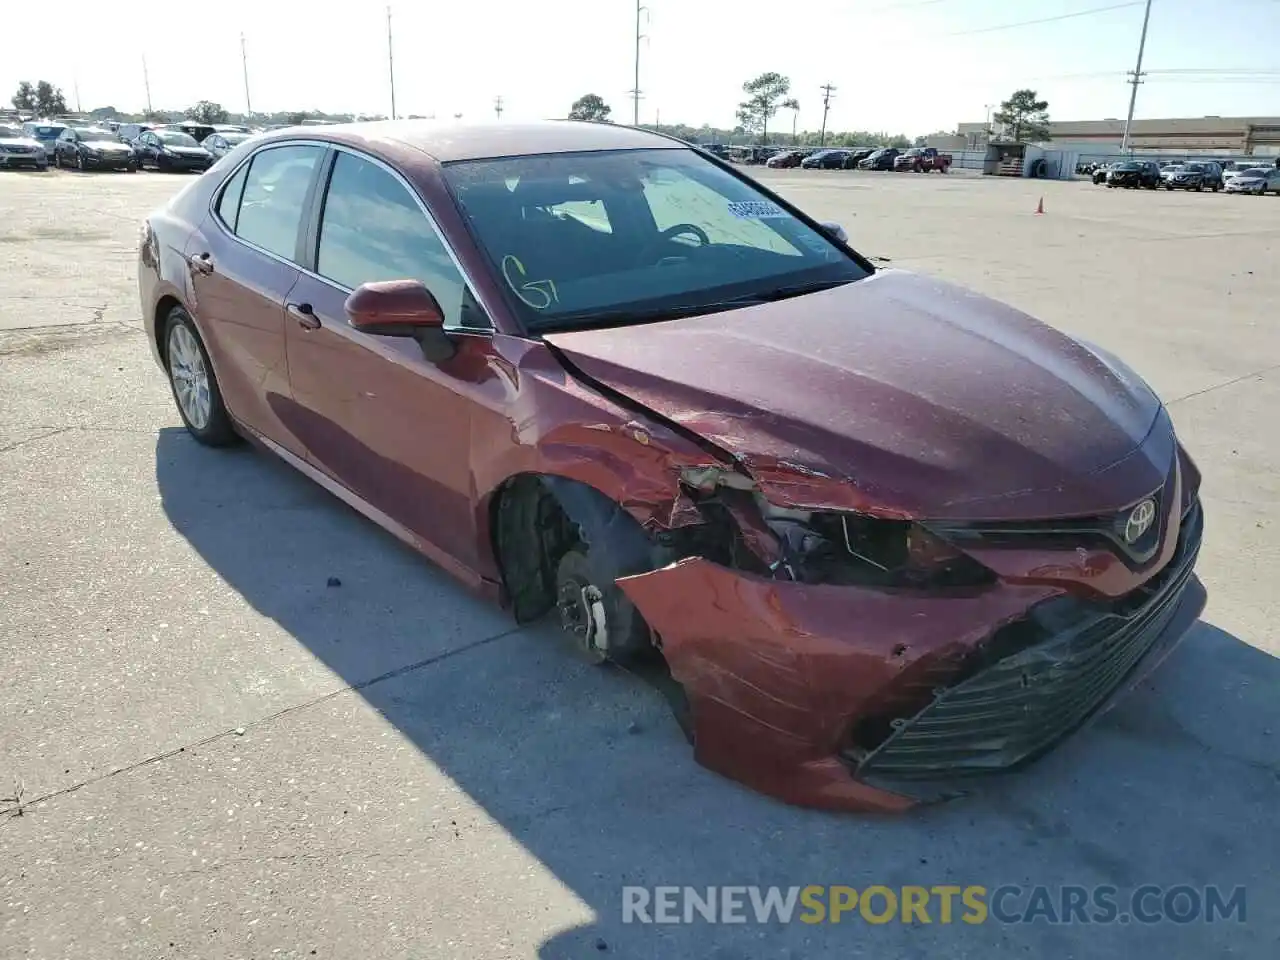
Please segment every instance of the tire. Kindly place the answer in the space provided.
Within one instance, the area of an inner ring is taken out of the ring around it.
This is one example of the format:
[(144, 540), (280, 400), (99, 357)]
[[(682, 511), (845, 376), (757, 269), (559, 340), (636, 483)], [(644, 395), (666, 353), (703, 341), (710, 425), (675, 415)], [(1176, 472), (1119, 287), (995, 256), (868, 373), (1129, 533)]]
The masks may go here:
[(76, 161), (76, 169), (82, 173), (86, 170), (83, 153), (77, 152)]
[(1203, 192), (1203, 183), (1198, 183), (1195, 188), (1196, 192)]
[(60, 152), (55, 151), (54, 156), (53, 162), (56, 169), (61, 169), (62, 165)]
[[(174, 307), (167, 315), (164, 327), (164, 358), (174, 400), (186, 428), (196, 441), (210, 447), (231, 446), (239, 440), (225, 407), (208, 353), (190, 315), (181, 307)], [(182, 389), (184, 383), (194, 394)], [(185, 375), (176, 373), (180, 368)], [(201, 378), (204, 388), (201, 392)]]
[[(556, 601), (563, 629), (578, 656), (593, 664), (632, 662), (653, 648), (649, 629), (640, 614), (610, 578), (599, 573), (588, 548), (578, 544), (565, 553), (558, 564), (556, 574)], [(607, 639), (605, 649), (595, 645), (602, 625)]]

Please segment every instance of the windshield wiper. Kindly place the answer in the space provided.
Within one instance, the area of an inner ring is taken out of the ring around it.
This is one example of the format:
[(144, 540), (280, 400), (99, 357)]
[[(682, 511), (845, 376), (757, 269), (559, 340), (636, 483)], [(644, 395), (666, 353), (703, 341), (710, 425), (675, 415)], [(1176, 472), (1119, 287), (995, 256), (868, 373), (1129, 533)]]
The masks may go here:
[(821, 291), (851, 283), (852, 278), (788, 285), (756, 292), (725, 300), (688, 303), (643, 309), (631, 308), (617, 308), (568, 314), (547, 319), (545, 323), (529, 325), (532, 332), (550, 332), (669, 320), (748, 307)]

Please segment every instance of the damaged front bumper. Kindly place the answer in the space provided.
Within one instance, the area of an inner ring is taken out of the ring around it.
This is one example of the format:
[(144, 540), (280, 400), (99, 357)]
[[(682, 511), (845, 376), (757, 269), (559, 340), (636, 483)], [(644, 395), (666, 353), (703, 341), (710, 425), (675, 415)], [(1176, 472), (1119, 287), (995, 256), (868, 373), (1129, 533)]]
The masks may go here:
[(1107, 707), (1114, 696), (1153, 669), (1193, 624), (1204, 606), (1204, 593), (1192, 575), (1203, 529), (1197, 503), (1183, 516), (1176, 553), (1159, 574), (1133, 594), (1112, 603), (1079, 600), (1054, 585), (1009, 582), (939, 595), (768, 579), (695, 558), (616, 581), (658, 635), (669, 669), (688, 697), (696, 758), (702, 765), (790, 803), (830, 809), (903, 810), (918, 802), (963, 793), (963, 782), (973, 774), (1009, 770), (1033, 760)]

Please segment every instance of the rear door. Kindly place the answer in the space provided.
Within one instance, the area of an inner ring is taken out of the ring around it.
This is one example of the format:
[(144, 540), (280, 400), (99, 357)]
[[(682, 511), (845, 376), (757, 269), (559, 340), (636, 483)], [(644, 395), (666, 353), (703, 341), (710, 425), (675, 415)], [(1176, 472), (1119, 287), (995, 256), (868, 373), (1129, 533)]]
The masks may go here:
[[(406, 181), (390, 168), (360, 153), (335, 151), (316, 218), (315, 249), (307, 251), (306, 269), (289, 298), (292, 312), (286, 326), (291, 387), (298, 406), (296, 428), (314, 465), (442, 552), (473, 568), (477, 565), (470, 441), (473, 409), (486, 391), (476, 371), (485, 371), (491, 329), (433, 223)], [(442, 307), (446, 328), (476, 330), (477, 337), (459, 337), (459, 355), (449, 361), (428, 362), (415, 339), (367, 335), (351, 327), (343, 306), (351, 291), (364, 282), (409, 278), (423, 281)]]
[(189, 241), (186, 248), (198, 322), (214, 363), (224, 399), (234, 418), (301, 458), (306, 449), (296, 435), (285, 350), (285, 303), (300, 274), (296, 262), (303, 235), (304, 215), (326, 151), (320, 145), (291, 143), (260, 149), (228, 179), (215, 199), (213, 211)]

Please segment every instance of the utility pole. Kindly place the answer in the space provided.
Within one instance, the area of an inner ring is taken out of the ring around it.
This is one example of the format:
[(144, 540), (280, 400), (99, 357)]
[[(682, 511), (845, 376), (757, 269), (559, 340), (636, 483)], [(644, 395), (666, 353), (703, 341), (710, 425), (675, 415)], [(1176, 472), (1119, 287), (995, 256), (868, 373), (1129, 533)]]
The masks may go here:
[(148, 120), (153, 112), (149, 83), (149, 79), (145, 54), (142, 54), (142, 64), (146, 97)]
[(495, 113), (498, 119), (500, 119), (504, 108), (503, 105), (503, 99), (500, 95), (495, 97), (494, 106)]
[(828, 83), (819, 88), (824, 92), (823, 101), (823, 115), (820, 136), (820, 146), (825, 146), (825, 135), (829, 109), (832, 97), (837, 88), (833, 85)]
[(647, 7), (642, 6), (639, 0), (637, 0), (636, 11), (635, 36), (634, 79), (634, 88), (631, 92), (633, 97), (633, 126), (639, 126), (639, 103), (642, 93), (640, 86), (640, 54), (641, 40), (646, 37), (641, 31), (642, 15), (647, 12)]
[(390, 4), (386, 9), (388, 49), (388, 62), (390, 85), (391, 113), (391, 120), (396, 119), (395, 87), (393, 53), (392, 28), (392, 17)]
[(241, 32), (240, 39), (246, 107), (246, 119), (251, 118), (252, 114), (249, 83), (249, 78), (247, 68), (247, 60), (245, 35)]
[(1141, 32), (1135, 68), (1131, 75), (1132, 90), (1122, 138), (1121, 153), (1129, 151), (1130, 132), (1135, 110), (1137, 91), (1143, 75), (1142, 65), (1151, 8), (1151, 0), (1146, 0), (1143, 24)]
[(80, 95), (78, 85), (78, 78), (73, 80), (73, 86), (76, 105), (76, 110), (77, 114), (82, 114), (82, 109)]

